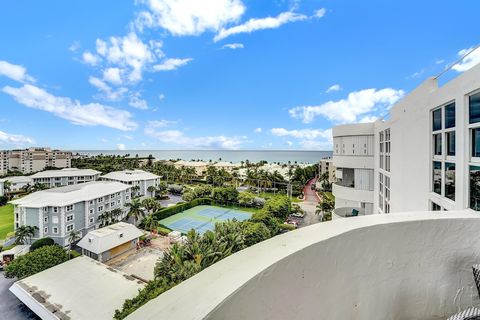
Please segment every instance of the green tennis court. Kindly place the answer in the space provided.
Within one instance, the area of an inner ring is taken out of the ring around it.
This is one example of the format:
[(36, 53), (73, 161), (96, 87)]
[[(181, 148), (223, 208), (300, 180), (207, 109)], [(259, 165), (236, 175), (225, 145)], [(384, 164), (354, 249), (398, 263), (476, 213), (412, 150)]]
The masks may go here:
[(205, 205), (201, 205), (189, 209), (164, 219), (160, 220), (160, 224), (164, 225), (173, 230), (185, 233), (193, 229), (202, 234), (208, 230), (214, 230), (215, 226), (215, 223), (234, 219), (238, 221), (242, 221), (250, 219), (251, 213), (239, 210), (236, 210), (225, 208)]

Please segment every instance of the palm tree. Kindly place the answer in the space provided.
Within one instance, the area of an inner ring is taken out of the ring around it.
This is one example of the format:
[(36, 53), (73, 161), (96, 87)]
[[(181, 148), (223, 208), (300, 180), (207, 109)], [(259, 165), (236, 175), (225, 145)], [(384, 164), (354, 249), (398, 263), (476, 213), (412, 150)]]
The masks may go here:
[(132, 196), (137, 196), (140, 189), (140, 186), (136, 185), (134, 187), (133, 185), (131, 189), (132, 193)]
[(27, 235), (26, 231), (26, 226), (19, 226), (15, 231), (15, 238), (16, 236), (15, 244), (22, 244), (26, 243)]
[(144, 212), (142, 206), (142, 205), (138, 199), (133, 199), (130, 203), (126, 204), (129, 209), (128, 216), (134, 219), (134, 224), (136, 225), (139, 220), (144, 216)]
[(151, 214), (157, 211), (161, 208), (161, 206), (155, 199), (149, 198), (148, 199), (144, 199), (142, 202), (142, 206), (147, 210), (149, 214)]
[(152, 232), (158, 228), (159, 224), (158, 222), (153, 215), (148, 215), (144, 220), (145, 230), (148, 230)]
[(69, 244), (69, 258), (71, 258), (70, 253), (73, 248), (74, 244), (80, 239), (80, 235), (78, 231), (72, 230), (69, 235), (69, 240), (68, 238)]
[(112, 218), (115, 222), (119, 221), (119, 218), (123, 213), (122, 209), (116, 208), (117, 209), (113, 209), (110, 213)]
[(7, 199), (10, 199), (11, 183), (10, 181), (6, 180), (5, 180), (3, 184), (3, 187), (7, 196)]
[(148, 187), (147, 190), (149, 193), (150, 191), (151, 196), (154, 197), (154, 193), (156, 192), (156, 187), (152, 185)]

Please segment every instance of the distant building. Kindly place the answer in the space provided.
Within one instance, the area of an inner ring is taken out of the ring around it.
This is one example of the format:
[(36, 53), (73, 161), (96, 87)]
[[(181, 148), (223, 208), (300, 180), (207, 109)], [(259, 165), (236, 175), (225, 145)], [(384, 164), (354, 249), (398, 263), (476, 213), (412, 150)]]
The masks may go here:
[(55, 188), (36, 192), (10, 202), (14, 205), (14, 223), (15, 229), (21, 226), (34, 226), (38, 228), (33, 236), (34, 240), (45, 237), (50, 237), (57, 243), (63, 246), (67, 245), (70, 231), (78, 231), (81, 237), (90, 231), (98, 228), (100, 224), (99, 216), (104, 213), (116, 209), (122, 210), (122, 214), (116, 218), (121, 219), (125, 217), (127, 213), (126, 203), (131, 202), (130, 186), (118, 182), (97, 181), (86, 183)]
[(325, 174), (325, 172), (328, 176), (328, 179), (330, 183), (332, 183), (336, 181), (335, 172), (336, 169), (333, 163), (333, 159), (329, 158), (325, 159), (321, 159), (319, 163), (319, 171), (320, 175)]
[[(31, 177), (27, 176), (10, 176), (12, 177), (7, 177), (0, 179), (0, 196), (4, 196), (6, 192), (16, 192), (21, 191), (23, 190), (21, 189), (30, 184), (31, 186), (32, 182), (32, 181)], [(9, 190), (5, 190), (5, 183), (7, 180), (10, 184)]]
[(229, 162), (218, 162), (212, 165), (212, 166), (219, 170), (223, 169), (224, 170), (228, 172), (232, 172), (234, 168), (235, 168), (238, 166)]
[(203, 176), (207, 172), (208, 166), (209, 164), (205, 162), (201, 161), (187, 161), (181, 160), (174, 163), (174, 167), (178, 169), (183, 168), (192, 168), (195, 170), (195, 174), (198, 176)]
[(0, 175), (5, 175), (9, 171), (19, 171), (23, 173), (31, 173), (41, 171), (47, 167), (68, 168), (71, 166), (72, 153), (68, 151), (54, 150), (47, 148), (30, 148), (23, 150), (6, 150), (0, 151)]
[(138, 186), (138, 191), (132, 190), (132, 196), (137, 196), (149, 198), (155, 196), (147, 190), (150, 186), (157, 187), (160, 185), (160, 176), (156, 175), (152, 173), (141, 170), (136, 169), (134, 170), (127, 170), (111, 172), (100, 177), (101, 180), (108, 181), (115, 181), (120, 182), (132, 187)]
[(77, 184), (95, 181), (100, 177), (101, 172), (96, 170), (88, 169), (66, 168), (59, 170), (48, 170), (36, 173), (31, 176), (34, 184), (38, 183), (43, 184), (51, 188)]
[(112, 225), (108, 226), (88, 232), (78, 243), (77, 245), (82, 248), (82, 253), (87, 256), (98, 261), (105, 262), (128, 251), (136, 249), (136, 247), (139, 237), (142, 236), (143, 232), (130, 223), (120, 222)]

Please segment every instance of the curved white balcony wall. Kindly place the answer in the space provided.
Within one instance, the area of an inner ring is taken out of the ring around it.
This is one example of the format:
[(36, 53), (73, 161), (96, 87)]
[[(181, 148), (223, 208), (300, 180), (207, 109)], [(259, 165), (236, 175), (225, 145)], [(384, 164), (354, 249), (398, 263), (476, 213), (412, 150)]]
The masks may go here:
[(332, 183), (332, 191), (333, 195), (337, 198), (347, 199), (351, 201), (366, 202), (373, 203), (373, 191), (369, 190), (364, 190), (342, 186), (336, 183)]
[(480, 261), (480, 215), (468, 212), (426, 213), (408, 213), (355, 217), (317, 224), (278, 236), (237, 253), (217, 263), (151, 301), (132, 314), (127, 319), (227, 319), (231, 320), (254, 319), (442, 319), (462, 309), (479, 303), (470, 266)]
[(333, 210), (332, 215), (332, 219), (341, 219), (347, 217), (352, 217), (352, 213), (354, 209), (355, 210), (358, 211), (358, 215), (360, 216), (364, 216), (366, 213), (364, 208), (356, 207), (341, 207)]

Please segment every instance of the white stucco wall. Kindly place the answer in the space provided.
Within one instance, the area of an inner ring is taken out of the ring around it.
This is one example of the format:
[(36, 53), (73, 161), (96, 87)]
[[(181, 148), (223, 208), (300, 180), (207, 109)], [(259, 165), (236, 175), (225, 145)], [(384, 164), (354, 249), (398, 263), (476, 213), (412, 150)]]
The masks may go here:
[(128, 319), (233, 319), (441, 319), (463, 308), (479, 302), (473, 280), (471, 266), (480, 261), (480, 215), (468, 212), (456, 213), (414, 213), (375, 215), (344, 219), (314, 225), (281, 235), (244, 250), (221, 261), (151, 301), (131, 315)]

